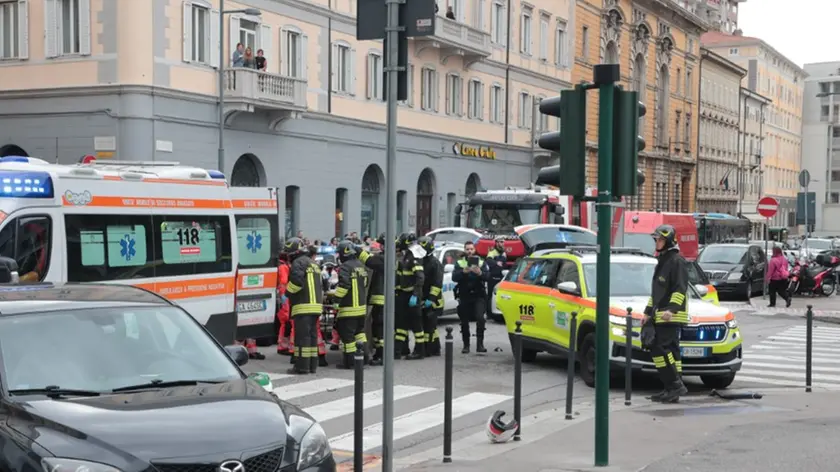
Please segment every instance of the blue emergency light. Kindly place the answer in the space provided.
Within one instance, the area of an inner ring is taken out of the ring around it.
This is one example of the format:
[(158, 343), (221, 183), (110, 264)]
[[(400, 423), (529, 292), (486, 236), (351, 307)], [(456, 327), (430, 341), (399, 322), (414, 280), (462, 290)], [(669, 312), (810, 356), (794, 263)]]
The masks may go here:
[(0, 163), (16, 162), (17, 163), (29, 163), (29, 158), (24, 156), (8, 156), (0, 158)]
[(54, 193), (53, 183), (49, 173), (43, 172), (0, 171), (0, 197), (23, 198), (54, 198)]
[(221, 172), (217, 170), (208, 170), (208, 175), (213, 179), (219, 179), (224, 180), (226, 179), (225, 175)]

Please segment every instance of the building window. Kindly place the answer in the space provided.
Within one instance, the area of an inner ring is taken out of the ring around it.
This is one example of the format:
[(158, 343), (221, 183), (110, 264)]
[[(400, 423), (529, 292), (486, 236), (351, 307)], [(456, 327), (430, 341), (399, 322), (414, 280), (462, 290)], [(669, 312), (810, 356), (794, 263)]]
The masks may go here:
[(333, 58), (332, 87), (334, 92), (353, 94), (354, 68), (354, 51), (346, 44), (333, 44)]
[(493, 123), (502, 123), (502, 119), (504, 111), (504, 96), (502, 87), (498, 84), (494, 84), (490, 92), (490, 115), (489, 120)]
[(423, 68), (421, 74), (421, 109), (438, 112), (438, 104), (439, 88), (437, 72), (433, 69), (427, 68)]
[[(549, 121), (550, 119), (549, 115), (547, 115), (540, 113), (539, 116), (539, 131), (544, 132), (549, 131), (550, 127)], [(546, 97), (540, 97), (537, 102), (535, 106), (537, 109), (539, 104)]]
[(300, 228), (299, 226), (300, 204), (300, 188), (296, 186), (287, 186), (285, 190), (285, 229), (286, 239), (295, 237)]
[(453, 116), (461, 116), (463, 113), (463, 87), (462, 78), (455, 74), (448, 74), (446, 84), (446, 114)]
[(730, 48), (729, 51), (729, 55), (732, 56), (736, 56), (740, 53), (739, 52), (738, 48)]
[(531, 95), (527, 92), (521, 92), (519, 95), (519, 104), (518, 127), (523, 128), (530, 129), (531, 125), (531, 120), (533, 109), (533, 103)]
[(667, 119), (668, 115), (668, 105), (670, 90), (670, 75), (667, 65), (663, 65), (660, 70), (656, 115), (657, 125), (657, 136), (656, 143), (661, 146), (666, 146), (668, 142), (668, 132), (669, 124)]
[(406, 100), (399, 102), (407, 106), (412, 107), (414, 106), (414, 85), (415, 81), (414, 76), (414, 64), (408, 64), (407, 71), (407, 95)]
[(507, 40), (506, 37), (506, 16), (504, 3), (498, 1), (494, 1), (491, 8), (491, 41), (498, 44), (505, 44)]
[(477, 79), (473, 79), (469, 82), (468, 101), (468, 117), (471, 119), (483, 120), (483, 83)]
[(586, 26), (582, 26), (582, 43), (581, 58), (586, 62), (588, 62), (589, 42), (589, 28)]
[(539, 54), (539, 58), (544, 61), (548, 61), (549, 39), (549, 26), (550, 18), (546, 15), (541, 15), (540, 26), (540, 35)]
[(257, 45), (257, 23), (248, 20), (240, 19), (239, 24), (239, 41), (243, 46), (245, 48), (250, 48), (255, 52)]
[(377, 53), (369, 53), (367, 60), (367, 99), (383, 100), (383, 62), (381, 54)]
[(676, 84), (675, 82), (676, 87), (675, 90), (677, 95), (680, 95), (682, 92), (682, 80), (681, 69), (677, 67), (676, 74)]
[(693, 78), (692, 69), (688, 68), (686, 70), (685, 90), (685, 94), (686, 98), (692, 98), (693, 92)]
[(520, 31), (520, 52), (528, 55), (532, 54), (532, 49), (531, 45), (532, 39), (532, 9), (524, 6), (521, 18)]
[(459, 22), (463, 23), (465, 20), (465, 9), (463, 4), (464, 0), (447, 0), (447, 6), (452, 8), (455, 17), (454, 19)]
[(692, 129), (692, 114), (687, 113), (685, 117), (685, 128), (684, 135), (686, 143), (684, 149), (686, 153), (691, 153)]
[(208, 9), (195, 5), (191, 5), (192, 47), (192, 51), (191, 60), (197, 62), (209, 64), (209, 46), (210, 34), (209, 36), (210, 22), (209, 13)]
[(834, 192), (833, 191), (830, 195), (830, 203), (835, 204), (836, 204), (840, 203), (840, 193)]
[[(0, 3), (0, 58), (4, 59), (15, 58), (20, 58), (26, 54), (21, 51), (21, 42), (26, 40), (26, 31), (27, 25), (25, 21), (27, 17), (25, 14), (21, 17), (18, 0), (8, 2)], [(26, 8), (26, 4), (21, 4), (21, 8)]]
[(680, 141), (681, 125), (682, 125), (681, 120), (681, 111), (676, 111), (675, 116), (675, 132), (676, 134), (673, 141), (675, 149), (680, 149), (682, 144)]
[(473, 7), (473, 15), (472, 22), (474, 27), (479, 30), (484, 31), (485, 12), (484, 5), (484, 0), (474, 0)]
[(567, 49), (566, 44), (567, 40), (566, 31), (566, 24), (562, 22), (558, 21), (555, 37), (555, 62), (557, 66), (564, 66), (568, 63), (567, 58)]
[(304, 43), (306, 38), (300, 33), (295, 31), (287, 30), (283, 32), (284, 49), (283, 50), (283, 59), (284, 63), (283, 70), (283, 75), (296, 78), (306, 78), (305, 70), (306, 50)]
[(81, 53), (80, 15), (80, 0), (60, 0), (59, 12), (60, 20), (59, 24), (61, 29), (60, 42), (61, 46), (60, 50), (62, 54), (77, 54)]

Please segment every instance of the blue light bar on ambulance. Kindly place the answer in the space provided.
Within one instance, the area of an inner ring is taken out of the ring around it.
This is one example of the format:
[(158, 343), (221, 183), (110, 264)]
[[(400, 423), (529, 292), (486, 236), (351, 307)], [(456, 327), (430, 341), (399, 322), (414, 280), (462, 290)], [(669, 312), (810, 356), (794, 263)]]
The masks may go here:
[(54, 193), (53, 182), (48, 172), (32, 172), (0, 171), (0, 197), (25, 198), (54, 198)]
[(219, 179), (224, 180), (226, 179), (225, 175), (221, 172), (217, 170), (210, 170), (209, 169), (208, 174), (212, 179)]
[(8, 156), (0, 158), (0, 163), (14, 162), (21, 163), (29, 163), (29, 159), (28, 157), (20, 156)]

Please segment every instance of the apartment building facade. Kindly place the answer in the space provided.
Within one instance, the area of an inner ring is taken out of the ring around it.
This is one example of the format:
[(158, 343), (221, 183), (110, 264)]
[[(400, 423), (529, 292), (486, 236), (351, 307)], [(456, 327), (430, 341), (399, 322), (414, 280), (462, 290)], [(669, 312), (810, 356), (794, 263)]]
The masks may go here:
[(741, 133), (739, 139), (739, 168), (741, 175), (738, 179), (741, 198), (739, 205), (738, 213), (752, 222), (752, 233), (755, 239), (762, 239), (767, 219), (757, 213), (757, 205), (764, 192), (763, 181), (764, 170), (763, 161), (766, 133), (765, 123), (767, 111), (773, 100), (742, 86), (740, 92)]
[[(622, 83), (627, 89), (640, 91), (640, 100), (646, 104), (647, 115), (639, 121), (647, 148), (640, 153), (639, 166), (647, 177), (638, 194), (628, 202), (630, 208), (647, 210), (654, 209), (665, 211), (694, 212), (697, 130), (700, 39), (707, 27), (697, 16), (674, 2), (662, 2), (654, 0), (578, 0), (576, 9), (577, 37), (575, 57), (574, 81), (591, 81), (593, 65), (600, 63), (617, 63), (621, 66)], [(597, 100), (589, 100), (587, 127), (587, 180), (590, 185), (597, 185)]]
[[(745, 88), (772, 100), (765, 112), (765, 137), (761, 154), (762, 193), (774, 197), (780, 202), (779, 211), (769, 224), (775, 227), (795, 227), (796, 196), (798, 191), (797, 175), (800, 169), (801, 156), (802, 116), (804, 85), (807, 75), (805, 71), (759, 38), (743, 36), (739, 30), (731, 35), (718, 32), (707, 32), (702, 39), (703, 47), (715, 52), (746, 69), (748, 73), (743, 82)], [(757, 210), (744, 207), (744, 216), (751, 217)]]
[(696, 211), (706, 213), (723, 213), (735, 215), (739, 212), (739, 203), (742, 199), (743, 186), (738, 183), (742, 177), (739, 158), (740, 116), (740, 95), (741, 81), (747, 71), (717, 54), (701, 47), (700, 80), (700, 126), (698, 151)]
[[(14, 17), (15, 33), (3, 37), (0, 83), (0, 148), (0, 155), (24, 153), (63, 163), (75, 162), (86, 153), (119, 160), (174, 161), (215, 170), (218, 166), (218, 72), (220, 46), (226, 69), (224, 84), (224, 172), (235, 186), (278, 186), (287, 235), (300, 231), (316, 239), (353, 231), (376, 235), (385, 230), (385, 104), (383, 100), (383, 58), (381, 41), (355, 41), (355, 0), (244, 0), (225, 3), (225, 13), (219, 13), (217, 0), (20, 0), (0, 3), (0, 12)], [(535, 103), (570, 86), (574, 15), (573, 1), (440, 0), (434, 36), (409, 41), (409, 98), (400, 104), (396, 182), (399, 230), (420, 232), (451, 224), (455, 205), (477, 189), (527, 184), (534, 174), (534, 133), (559, 125), (535, 114)], [(238, 43), (266, 57), (266, 70), (232, 66), (231, 57)], [(259, 17), (228, 11), (257, 8)], [(450, 6), (454, 19), (445, 17)]]
[(678, 4), (687, 9), (701, 18), (709, 25), (710, 29), (726, 33), (731, 34), (738, 29), (738, 18), (740, 5), (748, 0), (675, 0)]

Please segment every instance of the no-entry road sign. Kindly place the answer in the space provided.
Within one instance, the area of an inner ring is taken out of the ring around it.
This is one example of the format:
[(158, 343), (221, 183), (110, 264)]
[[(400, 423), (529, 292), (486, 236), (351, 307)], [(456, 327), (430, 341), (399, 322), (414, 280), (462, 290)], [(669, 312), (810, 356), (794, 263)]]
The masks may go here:
[(760, 199), (757, 206), (757, 210), (760, 215), (766, 218), (770, 218), (776, 215), (779, 205), (778, 201), (774, 198), (766, 196)]

